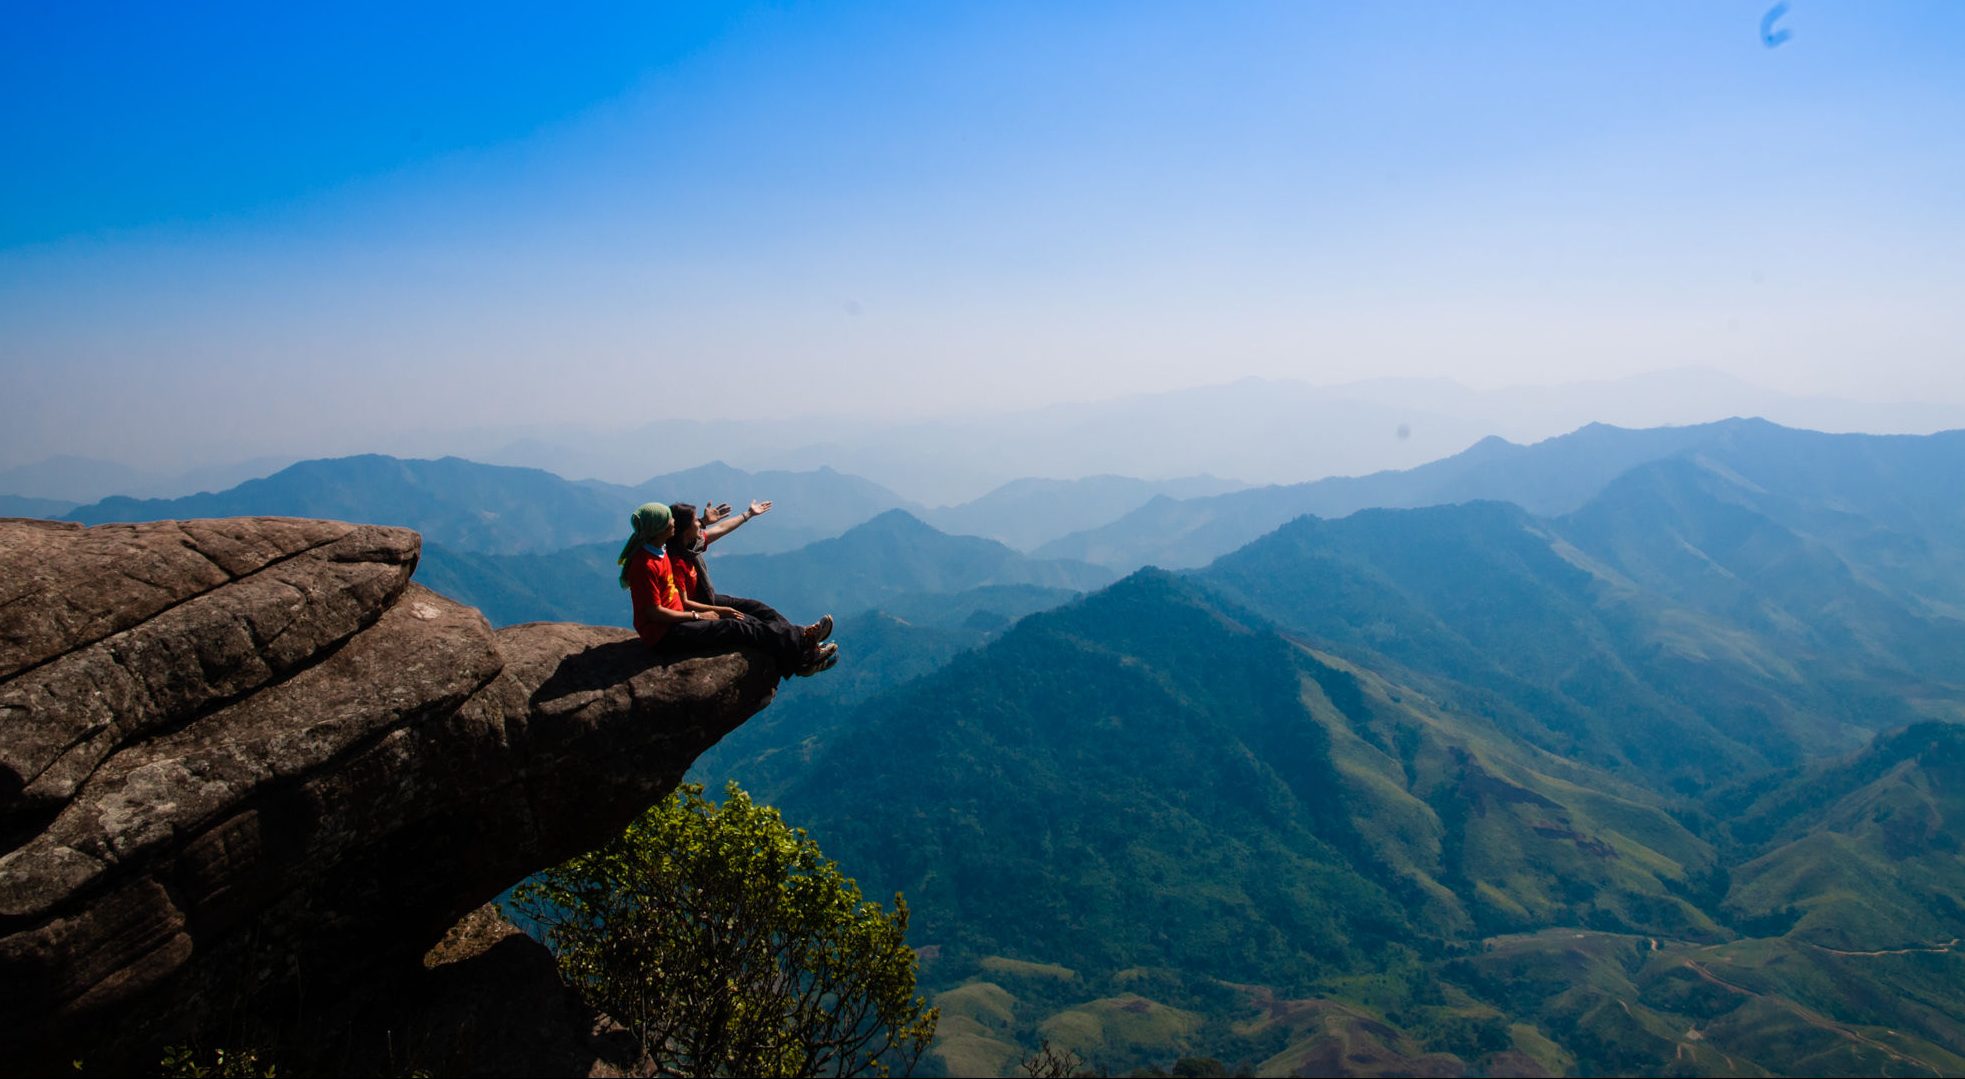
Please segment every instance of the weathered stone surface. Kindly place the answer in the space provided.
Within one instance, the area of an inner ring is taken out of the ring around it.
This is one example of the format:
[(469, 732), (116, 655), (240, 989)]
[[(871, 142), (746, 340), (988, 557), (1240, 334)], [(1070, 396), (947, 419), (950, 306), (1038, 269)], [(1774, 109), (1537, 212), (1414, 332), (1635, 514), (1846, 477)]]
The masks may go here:
[[(169, 723), (192, 719), (203, 708), (265, 685), (373, 622), (407, 585), (419, 549), (417, 537), (406, 530), (280, 519), (248, 519), (238, 522), (192, 522), (65, 529), (8, 522), (0, 562), (38, 584), (0, 606), (0, 726), (0, 831), (13, 831), (20, 816), (48, 812), (63, 804), (114, 748)], [(63, 536), (89, 575), (82, 577), (60, 562)], [(143, 616), (133, 619), (113, 605), (126, 593)], [(54, 564), (25, 561), (13, 540), (16, 532), (26, 538), (19, 546)], [(270, 537), (259, 541), (248, 524), (263, 522)], [(53, 590), (74, 587), (78, 596)]]
[(0, 678), (143, 622), (171, 606), (357, 531), (384, 533), (415, 543), (414, 534), (400, 529), (376, 529), (340, 522), (287, 518), (238, 518), (206, 521), (170, 521), (88, 528), (68, 523), (25, 519), (4, 519), (5, 543), (0, 545)]
[(307, 1007), (411, 964), (466, 913), (527, 874), (597, 844), (674, 786), (695, 756), (770, 700), (777, 679), (770, 661), (747, 653), (656, 663), (627, 631), (542, 623), (492, 632), (479, 614), (408, 582), (420, 544), (408, 531), (273, 518), (82, 529), (0, 520), (0, 565), (21, 568), (28, 586), (9, 577), (0, 614), (0, 749), (0, 813), (0, 1062), (57, 1063), (85, 1040), (95, 1059), (137, 1058), (172, 1037), (232, 1021), (242, 1005), (305, 1026)]

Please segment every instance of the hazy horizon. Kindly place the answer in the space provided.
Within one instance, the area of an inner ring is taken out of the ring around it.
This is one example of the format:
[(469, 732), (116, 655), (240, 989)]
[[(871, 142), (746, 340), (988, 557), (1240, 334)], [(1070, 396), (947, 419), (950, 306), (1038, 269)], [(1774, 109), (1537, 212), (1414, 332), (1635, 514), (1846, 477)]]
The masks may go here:
[[(86, 503), (113, 494), (163, 498), (225, 489), (304, 460), (376, 453), (409, 459), (455, 456), (490, 464), (544, 469), (567, 479), (637, 485), (654, 476), (718, 462), (753, 472), (807, 472), (824, 467), (871, 480), (924, 507), (960, 505), (1013, 480), (1127, 476), (1156, 482), (1207, 475), (1248, 485), (1289, 484), (1409, 468), (1451, 456), (1488, 436), (1531, 445), (1594, 423), (1635, 429), (1697, 425), (1733, 418), (1761, 418), (1794, 429), (1871, 434), (1920, 434), (1965, 427), (1965, 407), (1934, 402), (1880, 403), (1780, 395), (1709, 370), (1682, 369), (1613, 380), (1479, 391), (1449, 380), (1381, 379), (1326, 387), (1255, 377), (1188, 389), (1006, 411), (946, 415), (895, 424), (860, 423), (815, 443), (811, 424), (729, 419), (669, 424), (689, 436), (649, 448), (659, 426), (606, 429), (565, 425), (419, 432), (312, 452), (205, 461), (181, 472), (68, 454), (0, 468), (0, 493)], [(775, 496), (761, 490), (724, 493), (736, 498)], [(1224, 432), (1219, 416), (1236, 418)]]
[[(727, 5), (705, 10), (587, 7), (543, 22), (509, 9), (345, 7), (319, 13), (248, 5), (102, 15), (62, 6), (17, 13), (0, 77), (16, 107), (0, 123), (19, 164), (0, 179), (0, 470), (73, 454), (167, 474), (255, 459), (471, 447), (560, 432), (632, 434), (659, 420), (777, 421), (794, 431), (772, 453), (915, 423), (962, 422), (1259, 380), (1327, 388), (1381, 380), (1447, 380), (1514, 410), (1386, 450), (1384, 461), (1437, 450), (1488, 424), (1505, 437), (1616, 418), (1537, 408), (1535, 389), (1695, 370), (1764, 388), (1768, 397), (1903, 404), (1939, 425), (1965, 425), (1965, 150), (1949, 139), (1965, 101), (1957, 57), (1965, 10), (1942, 4), (1846, 7), (1802, 1), (1781, 15), (1787, 41), (1764, 43), (1762, 2), (1547, 9), (1014, 4), (890, 9)], [(667, 460), (768, 458), (752, 427)], [(1713, 402), (1685, 401), (1658, 422), (1710, 420)], [(1316, 473), (1319, 462), (1283, 461), (1275, 474)], [(1431, 415), (1423, 384), (1400, 407)]]

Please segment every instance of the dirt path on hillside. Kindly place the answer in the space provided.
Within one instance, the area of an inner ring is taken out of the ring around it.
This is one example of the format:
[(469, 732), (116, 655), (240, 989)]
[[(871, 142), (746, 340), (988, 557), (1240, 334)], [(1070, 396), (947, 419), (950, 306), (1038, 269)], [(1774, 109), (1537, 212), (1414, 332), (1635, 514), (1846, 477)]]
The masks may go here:
[(1914, 947), (1890, 950), (1858, 951), (1841, 950), (1813, 944), (1809, 946), (1830, 954), (1846, 957), (1871, 957), (1912, 954), (1946, 954), (1952, 952), (1961, 943), (1961, 938), (1954, 938), (1945, 944), (1926, 947)]
[(1943, 1076), (1943, 1070), (1927, 1062), (1867, 1037), (1809, 1009), (1785, 998), (1765, 995), (1720, 978), (1700, 964), (1687, 958), (1683, 964), (1706, 981), (1738, 994), (1777, 1005), (1810, 1025), (1839, 1035), (1849, 1040), (1874, 1049), (1899, 1062), (1930, 1070), (1934, 1075)]

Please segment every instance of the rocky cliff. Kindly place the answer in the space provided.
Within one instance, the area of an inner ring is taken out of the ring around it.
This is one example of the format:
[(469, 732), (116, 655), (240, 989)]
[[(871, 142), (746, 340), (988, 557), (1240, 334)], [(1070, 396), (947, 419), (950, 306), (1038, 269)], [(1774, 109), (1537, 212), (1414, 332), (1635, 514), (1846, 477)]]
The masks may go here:
[(460, 918), (527, 874), (597, 844), (676, 785), (694, 757), (770, 701), (777, 680), (768, 661), (745, 653), (654, 663), (627, 631), (540, 623), (493, 632), (481, 616), (411, 582), (420, 540), (407, 530), (298, 519), (240, 518), (91, 527), (25, 520), (0, 520), (0, 1060), (9, 1071), (76, 1058), (139, 1064), (156, 1046), (253, 1017), (291, 1029), (353, 994), (419, 969), (418, 961)]

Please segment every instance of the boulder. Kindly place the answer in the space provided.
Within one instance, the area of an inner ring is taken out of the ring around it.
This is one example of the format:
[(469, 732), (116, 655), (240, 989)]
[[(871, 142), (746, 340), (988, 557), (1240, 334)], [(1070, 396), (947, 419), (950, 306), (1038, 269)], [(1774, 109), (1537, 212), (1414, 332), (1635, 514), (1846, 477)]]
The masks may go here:
[(28, 1071), (81, 1056), (112, 1064), (155, 1065), (155, 1047), (252, 1018), (282, 1028), (301, 1027), (328, 1002), (409, 972), (460, 918), (528, 874), (598, 844), (675, 786), (696, 756), (771, 700), (778, 676), (761, 653), (654, 661), (627, 630), (536, 623), (493, 632), (479, 614), (411, 582), (421, 540), (408, 530), (313, 520), (239, 518), (90, 527), (26, 520), (0, 520), (0, 1062)]

